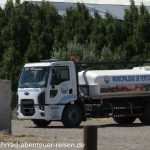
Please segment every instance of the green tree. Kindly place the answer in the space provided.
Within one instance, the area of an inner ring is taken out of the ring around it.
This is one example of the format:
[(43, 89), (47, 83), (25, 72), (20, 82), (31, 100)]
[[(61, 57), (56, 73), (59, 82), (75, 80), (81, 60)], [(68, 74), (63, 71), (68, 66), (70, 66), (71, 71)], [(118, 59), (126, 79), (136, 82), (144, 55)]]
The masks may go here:
[(67, 41), (70, 41), (76, 39), (78, 43), (82, 43), (81, 44), (85, 43), (85, 42), (90, 40), (91, 26), (92, 20), (93, 20), (91, 16), (89, 14), (88, 10), (85, 6), (84, 4), (77, 3), (77, 8), (74, 9), (72, 8), (71, 7), (66, 10), (66, 14), (62, 19), (63, 33), (64, 37), (63, 38), (65, 43), (67, 43)]
[(21, 58), (20, 54), (19, 53), (15, 48), (13, 43), (10, 43), (9, 47), (5, 50), (2, 61), (0, 67), (0, 77), (3, 79), (10, 79), (12, 82), (12, 89), (15, 90), (16, 90), (17, 87), (18, 77), (22, 66), (18, 65), (19, 64), (20, 64), (22, 59)]
[(102, 49), (106, 44), (106, 21), (97, 13), (99, 12), (95, 12), (94, 15), (93, 23), (91, 27), (91, 34), (90, 36), (91, 42), (95, 43), (96, 47), (96, 50), (98, 54), (100, 54)]
[(74, 41), (69, 42), (68, 41), (67, 46), (64, 50), (64, 48), (57, 50), (55, 50), (51, 56), (51, 58), (58, 59), (59, 59), (70, 60), (68, 59), (72, 56), (75, 56), (76, 57), (76, 61), (88, 62), (97, 61), (99, 60), (99, 56), (95, 53), (96, 49), (96, 46), (92, 43), (81, 44), (74, 40)]

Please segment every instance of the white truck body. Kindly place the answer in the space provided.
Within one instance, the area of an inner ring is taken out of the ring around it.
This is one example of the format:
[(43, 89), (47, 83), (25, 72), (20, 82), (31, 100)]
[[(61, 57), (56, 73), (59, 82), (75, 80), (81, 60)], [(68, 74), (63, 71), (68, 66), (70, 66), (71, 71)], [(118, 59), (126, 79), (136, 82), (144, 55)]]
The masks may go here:
[[(125, 70), (95, 70), (83, 71), (79, 72), (79, 83), (82, 88), (83, 94), (88, 95), (93, 98), (97, 98), (116, 97), (134, 96), (143, 95), (145, 96), (150, 95), (150, 67), (134, 67), (136, 68)], [(88, 86), (89, 90), (89, 92), (88, 94), (86, 93), (87, 91), (85, 87)]]
[(85, 121), (89, 117), (97, 118), (98, 117), (113, 117), (117, 123), (132, 123), (136, 118), (140, 118), (142, 123), (150, 123), (150, 67), (136, 67), (132, 69), (118, 70), (86, 70), (78, 72), (78, 65), (73, 61), (63, 61), (52, 60), (36, 63), (31, 63), (25, 64), (24, 68), (20, 77), (18, 91), (18, 119), (29, 119), (33, 121), (37, 126), (45, 126), (49, 125), (50, 121), (61, 121), (67, 127), (76, 127), (80, 125), (81, 121)]

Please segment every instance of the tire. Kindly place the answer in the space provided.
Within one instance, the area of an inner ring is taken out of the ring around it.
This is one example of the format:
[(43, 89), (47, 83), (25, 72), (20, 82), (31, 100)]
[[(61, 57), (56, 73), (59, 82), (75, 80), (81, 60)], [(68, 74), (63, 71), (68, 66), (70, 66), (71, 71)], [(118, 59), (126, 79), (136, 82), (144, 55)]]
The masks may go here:
[(134, 117), (120, 117), (116, 118), (113, 118), (113, 120), (119, 124), (132, 124), (134, 122), (136, 118)]
[(51, 121), (43, 120), (37, 119), (32, 120), (32, 122), (38, 127), (45, 127), (49, 125)]
[(149, 103), (145, 105), (144, 108), (143, 116), (141, 117), (139, 117), (139, 119), (141, 122), (141, 123), (150, 125), (150, 103)]
[(82, 118), (82, 112), (80, 108), (81, 107), (79, 107), (76, 105), (68, 105), (64, 110), (62, 117), (62, 122), (65, 127), (77, 127), (81, 124)]
[(139, 119), (142, 124), (146, 124), (146, 122), (143, 116), (141, 117), (139, 117)]

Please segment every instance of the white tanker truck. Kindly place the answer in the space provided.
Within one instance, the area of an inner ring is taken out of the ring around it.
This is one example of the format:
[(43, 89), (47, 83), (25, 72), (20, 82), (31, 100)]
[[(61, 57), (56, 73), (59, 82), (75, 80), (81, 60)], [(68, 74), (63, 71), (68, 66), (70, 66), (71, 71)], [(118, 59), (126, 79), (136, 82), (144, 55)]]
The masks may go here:
[(22, 73), (20, 77), (18, 91), (18, 118), (23, 119), (28, 119), (32, 120), (34, 124), (41, 127), (48, 126), (51, 121), (62, 121), (63, 125), (67, 127), (75, 127), (79, 126), (82, 121), (86, 121), (86, 119), (90, 117), (95, 118), (99, 118), (112, 117), (116, 122), (120, 124), (125, 123), (133, 123), (137, 117), (141, 122), (146, 124), (150, 124), (150, 67), (147, 66), (143, 67), (136, 67), (132, 69), (118, 70), (85, 70), (78, 72), (78, 66), (76, 62), (70, 61), (49, 60), (37, 63), (29, 63), (24, 66)]

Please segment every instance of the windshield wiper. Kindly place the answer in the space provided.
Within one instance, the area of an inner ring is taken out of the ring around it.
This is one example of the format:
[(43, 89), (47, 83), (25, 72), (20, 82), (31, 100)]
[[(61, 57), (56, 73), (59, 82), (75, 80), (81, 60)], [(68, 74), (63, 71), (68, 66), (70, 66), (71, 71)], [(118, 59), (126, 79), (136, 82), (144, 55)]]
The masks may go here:
[(29, 88), (29, 85), (22, 84), (18, 87), (21, 88)]
[(35, 83), (25, 83), (21, 85), (20, 88), (41, 88), (45, 85), (42, 85)]
[(43, 85), (36, 83), (31, 83), (32, 86), (37, 88), (41, 88), (45, 85)]
[(40, 87), (35, 83), (30, 83), (31, 86), (36, 88)]

